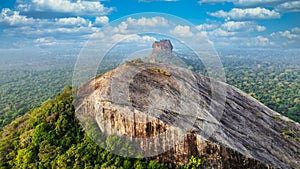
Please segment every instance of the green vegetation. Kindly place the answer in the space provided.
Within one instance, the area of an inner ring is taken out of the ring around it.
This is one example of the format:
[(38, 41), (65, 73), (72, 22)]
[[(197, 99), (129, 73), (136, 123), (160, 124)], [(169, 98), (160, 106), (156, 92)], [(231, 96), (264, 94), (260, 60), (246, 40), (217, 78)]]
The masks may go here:
[(271, 118), (277, 121), (281, 120), (280, 116), (276, 115), (272, 115)]
[(160, 73), (163, 74), (167, 76), (171, 76), (171, 73), (168, 71), (160, 69)]
[[(154, 161), (148, 161), (144, 159), (130, 159), (121, 157), (113, 154), (103, 149), (92, 141), (92, 139), (83, 132), (74, 115), (73, 101), (71, 95), (71, 89), (67, 86), (62, 93), (55, 96), (66, 85), (70, 85), (74, 66), (76, 59), (68, 56), (60, 57), (54, 55), (50, 57), (41, 56), (35, 57), (28, 62), (25, 57), (10, 56), (12, 57), (3, 57), (4, 61), (0, 65), (0, 130), (2, 129), (0, 141), (0, 168), (122, 168), (166, 168), (165, 164), (160, 164)], [(227, 82), (228, 83), (244, 91), (260, 101), (272, 109), (300, 123), (300, 63), (294, 62), (297, 58), (281, 60), (286, 56), (272, 56), (271, 59), (261, 59), (251, 55), (248, 57), (225, 57), (221, 58), (225, 69)], [(189, 65), (188, 69), (207, 75), (204, 64), (192, 60), (182, 59)], [(119, 65), (121, 63), (104, 60), (99, 67), (98, 73), (101, 74)], [(180, 168), (199, 168), (206, 158), (192, 157), (187, 164)], [(111, 136), (99, 144), (107, 144), (112, 151), (121, 147), (115, 147), (112, 143), (120, 141), (117, 137)], [(288, 139), (297, 139), (300, 143), (300, 138), (292, 129), (282, 130), (282, 135)], [(168, 76), (172, 76), (170, 72), (156, 68), (151, 68), (148, 70)], [(139, 59), (131, 61), (133, 63), (140, 63)], [(271, 116), (276, 120), (280, 120), (279, 116)], [(176, 112), (168, 112), (174, 115), (179, 114)], [(258, 118), (262, 118), (260, 114), (256, 114)], [(208, 90), (210, 94), (214, 91)]]
[(179, 113), (174, 111), (172, 111), (170, 112), (174, 115), (179, 115)]
[(127, 64), (131, 64), (144, 63), (141, 58), (136, 58), (138, 59), (129, 60), (131, 61), (126, 61)]
[(193, 129), (186, 131), (189, 133), (197, 133), (197, 130)]
[[(226, 72), (226, 78), (228, 83), (250, 94), (267, 106), (276, 111), (296, 121), (300, 122), (300, 66), (291, 59), (282, 60), (278, 57), (272, 56), (272, 59), (268, 59), (260, 60), (251, 56), (247, 57), (235, 57), (229, 58), (225, 57), (221, 58)], [(32, 68), (32, 64), (18, 63), (13, 67), (6, 64), (1, 64), (0, 77), (0, 132), (2, 127), (8, 124), (13, 120), (22, 115), (28, 111), (40, 106), (42, 102), (53, 97), (66, 85), (70, 85), (72, 76), (74, 63), (77, 58), (70, 58), (66, 57), (58, 59), (54, 58), (46, 59), (38, 57), (34, 59), (36, 67)], [(193, 71), (199, 72), (207, 75), (204, 65), (194, 60), (183, 59)], [(115, 67), (121, 63), (113, 62), (104, 58), (97, 73), (103, 73)], [(169, 76), (172, 76), (169, 72), (155, 68), (150, 68), (149, 70)], [(13, 63), (17, 60), (24, 60), (24, 58), (7, 57), (7, 59), (14, 59), (5, 61), (4, 63)], [(208, 90), (210, 95), (213, 91)], [(137, 60), (132, 62), (139, 62), (139, 58)]]
[(240, 59), (234, 58), (234, 61), (227, 58), (225, 61), (225, 67), (227, 82), (228, 83), (242, 90), (258, 100), (270, 108), (296, 121), (300, 122), (300, 66), (293, 63), (283, 63), (275, 60), (267, 62), (268, 61), (253, 60), (246, 58)]
[(149, 70), (154, 72), (157, 73), (159, 72), (159, 69), (154, 67), (150, 67), (152, 68), (149, 68)]
[(183, 169), (197, 169), (201, 168), (201, 166), (206, 159), (205, 157), (201, 158), (192, 156), (186, 165), (185, 165), (181, 167), (178, 168)]
[(160, 73), (166, 76), (171, 76), (171, 73), (168, 71), (160, 69), (154, 67), (150, 67), (152, 68), (149, 68), (149, 70), (156, 73)]
[[(0, 144), (0, 168), (6, 169), (15, 168), (25, 169), (32, 168), (114, 168), (132, 169), (130, 168), (167, 168), (167, 166), (152, 160), (140, 159), (131, 159), (115, 155), (97, 145), (82, 129), (77, 120), (74, 113), (72, 90), (70, 87), (65, 87), (62, 93), (57, 95), (55, 99), (44, 102), (41, 107), (33, 110), (23, 116), (18, 118), (4, 128), (1, 133)], [(113, 135), (106, 138), (101, 144), (105, 144), (111, 150), (122, 148), (123, 143), (119, 137)], [(199, 168), (203, 159), (192, 157), (186, 165), (181, 166), (181, 168)]]
[(262, 119), (263, 119), (261, 114), (256, 114), (257, 118)]
[(297, 136), (296, 132), (293, 130), (289, 129), (287, 130), (282, 130), (282, 132), (281, 132), (285, 138), (290, 138), (290, 137), (295, 139), (300, 142), (300, 136)]
[[(60, 92), (63, 87), (67, 85), (71, 85), (74, 66), (77, 56), (69, 55), (58, 56), (55, 54), (44, 56), (42, 54), (37, 56), (3, 56), (0, 65), (0, 132), (3, 127), (18, 117), (35, 108), (39, 107), (45, 100), (54, 98), (56, 94)], [(120, 63), (111, 61), (106, 58), (104, 58), (99, 66), (98, 74), (101, 74), (118, 66)]]
[(10, 70), (8, 71), (0, 70), (0, 129), (4, 126), (8, 124), (14, 119), (35, 108), (41, 105), (41, 103), (45, 101), (50, 98), (54, 97), (56, 93), (60, 92), (62, 88), (66, 85), (71, 83), (72, 69), (52, 69), (50, 70)]
[(210, 94), (210, 95), (214, 92), (210, 89), (207, 90), (208, 94)]
[(289, 137), (293, 137), (293, 138), (297, 137), (296, 132), (292, 130), (282, 130), (282, 134)]

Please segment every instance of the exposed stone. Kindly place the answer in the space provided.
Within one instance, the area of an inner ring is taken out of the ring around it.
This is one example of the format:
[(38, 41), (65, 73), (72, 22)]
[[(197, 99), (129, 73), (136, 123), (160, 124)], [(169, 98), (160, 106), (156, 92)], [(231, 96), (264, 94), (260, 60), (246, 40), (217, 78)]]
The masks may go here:
[(172, 53), (173, 47), (170, 40), (159, 40), (161, 41), (156, 41), (152, 44), (153, 52), (160, 51), (166, 51)]
[[(136, 138), (150, 138), (161, 137), (152, 141), (145, 141), (135, 142), (138, 148), (144, 155), (175, 166), (186, 163), (191, 156), (206, 157), (203, 168), (285, 168), (300, 168), (300, 143), (295, 137), (288, 137), (283, 134), (283, 130), (292, 130), (296, 136), (300, 137), (300, 124), (293, 121), (273, 111), (243, 92), (236, 88), (180, 67), (156, 63), (140, 63), (126, 64), (93, 79), (88, 82), (78, 90), (79, 99), (76, 108), (76, 113), (83, 124), (89, 122), (84, 120), (87, 116), (95, 120), (103, 133)], [(161, 73), (152, 68), (169, 72), (170, 76)], [(162, 150), (166, 150), (159, 154), (152, 156), (153, 152), (158, 152)], [(279, 117), (274, 120), (274, 116)]]
[(173, 48), (171, 41), (164, 39), (166, 40), (155, 41), (152, 45), (152, 53), (149, 57), (145, 59), (146, 62), (155, 63), (162, 63), (176, 65), (182, 67), (187, 67), (187, 66), (183, 60), (174, 53), (172, 52)]

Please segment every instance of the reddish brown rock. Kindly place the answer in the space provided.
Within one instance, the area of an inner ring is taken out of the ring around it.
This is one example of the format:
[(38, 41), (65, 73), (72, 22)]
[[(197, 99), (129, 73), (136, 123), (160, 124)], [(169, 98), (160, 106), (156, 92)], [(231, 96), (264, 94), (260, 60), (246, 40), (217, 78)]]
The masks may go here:
[(156, 41), (152, 44), (153, 52), (158, 51), (166, 51), (172, 53), (173, 47), (170, 40), (159, 40), (161, 41)]

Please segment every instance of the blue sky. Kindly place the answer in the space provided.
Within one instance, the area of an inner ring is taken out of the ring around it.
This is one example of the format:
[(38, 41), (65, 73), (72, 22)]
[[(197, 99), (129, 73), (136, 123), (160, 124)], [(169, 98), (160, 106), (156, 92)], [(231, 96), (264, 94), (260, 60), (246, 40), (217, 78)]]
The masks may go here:
[[(156, 12), (165, 13), (177, 16), (191, 22), (198, 31), (203, 35), (207, 36), (211, 43), (218, 48), (299, 48), (300, 46), (300, 0), (197, 0), (125, 0), (80, 0), (0, 0), (0, 50), (20, 49), (53, 48), (55, 49), (60, 48), (64, 49), (81, 48), (89, 38), (89, 37), (98, 32), (103, 32), (103, 26), (121, 17), (125, 17), (131, 14), (145, 12)], [(140, 15), (140, 18), (134, 18), (134, 20), (125, 20), (124, 24), (111, 29), (119, 30), (116, 37), (126, 36), (126, 30), (121, 31), (120, 26), (127, 26), (124, 29), (131, 26), (166, 26), (161, 24), (165, 22), (167, 25), (170, 21), (162, 16), (146, 16)], [(171, 25), (169, 28), (171, 32), (181, 35), (190, 35), (191, 26), (183, 25)], [(148, 36), (134, 35), (134, 41), (151, 41), (155, 39)]]

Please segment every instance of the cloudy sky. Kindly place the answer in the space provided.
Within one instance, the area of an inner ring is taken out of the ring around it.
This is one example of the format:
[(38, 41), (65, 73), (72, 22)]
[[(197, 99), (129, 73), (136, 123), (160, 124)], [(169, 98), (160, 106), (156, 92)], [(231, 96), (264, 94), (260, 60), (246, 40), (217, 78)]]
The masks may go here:
[[(103, 26), (121, 17), (125, 17), (124, 21), (112, 27), (110, 31), (115, 32), (113, 39), (117, 40), (127, 35), (130, 28), (148, 27), (163, 28), (169, 28), (169, 32), (182, 36), (191, 36), (192, 25), (174, 25), (166, 18), (162, 16), (148, 15), (144, 16), (140, 14), (140, 18), (133, 18), (127, 15), (144, 12), (152, 12), (167, 13), (184, 19), (190, 22), (203, 35), (207, 36), (212, 44), (217, 48), (256, 48), (260, 47), (265, 48), (300, 48), (300, 0), (193, 0), (99, 0), (0, 0), (0, 50), (47, 48), (61, 48), (66, 49), (81, 48), (91, 36), (97, 34), (102, 36), (106, 36)], [(144, 35), (134, 34), (130, 32), (131, 37), (133, 41), (152, 41), (156, 39), (152, 37)]]

